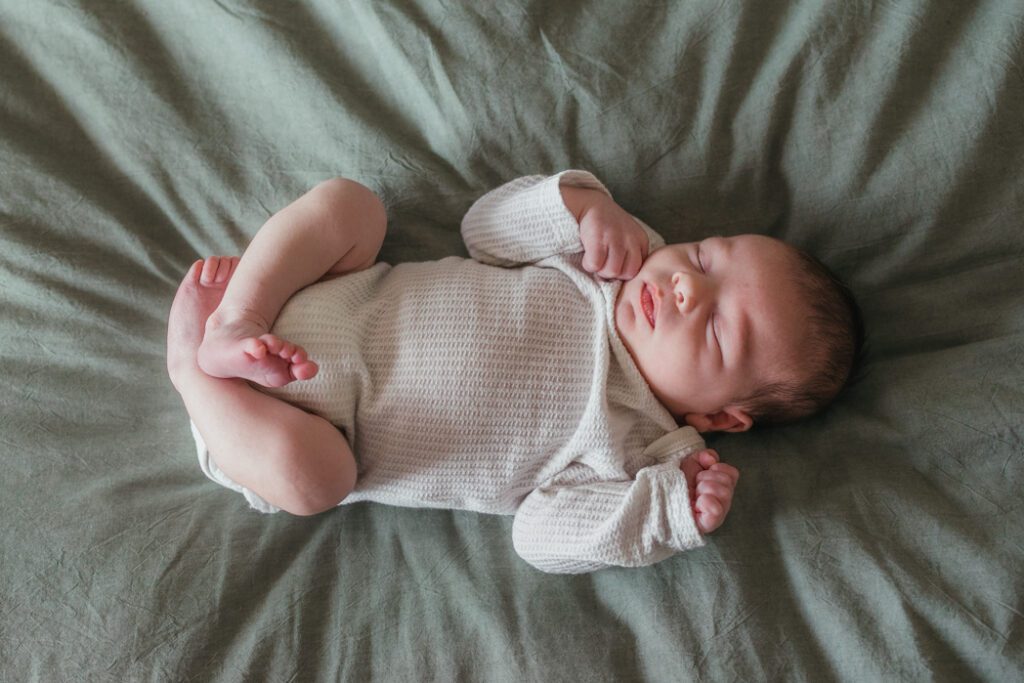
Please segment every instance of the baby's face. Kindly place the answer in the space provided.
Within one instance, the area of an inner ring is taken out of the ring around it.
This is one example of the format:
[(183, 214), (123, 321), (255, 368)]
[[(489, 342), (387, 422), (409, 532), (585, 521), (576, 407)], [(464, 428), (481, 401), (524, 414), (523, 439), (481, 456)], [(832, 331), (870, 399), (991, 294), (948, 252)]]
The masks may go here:
[(702, 432), (714, 430), (743, 431), (752, 425), (749, 415), (729, 402), (752, 392), (760, 383), (784, 378), (782, 368), (791, 367), (800, 346), (805, 307), (792, 276), (793, 256), (788, 245), (761, 235), (743, 235), (729, 238), (714, 237), (698, 242), (669, 245), (650, 253), (637, 276), (623, 284), (615, 306), (615, 320), (618, 331), (645, 380), (662, 404)]

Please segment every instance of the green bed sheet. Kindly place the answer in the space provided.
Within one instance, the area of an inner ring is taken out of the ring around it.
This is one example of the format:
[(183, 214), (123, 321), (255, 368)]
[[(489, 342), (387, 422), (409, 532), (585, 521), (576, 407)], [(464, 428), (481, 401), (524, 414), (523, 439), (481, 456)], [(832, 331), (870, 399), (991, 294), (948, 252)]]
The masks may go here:
[[(0, 679), (7, 681), (412, 680), (439, 681), (1024, 680), (1024, 461), (1024, 6), (1020, 1), (450, 2), (213, 2), (0, 0), (0, 637)], [(539, 574), (512, 551), (511, 518), (360, 504), (312, 518), (260, 515), (200, 474), (183, 407), (164, 373), (165, 319), (178, 280), (197, 256), (238, 253), (271, 214), (324, 178), (347, 175), (377, 190), (388, 207), (390, 224), (381, 259), (396, 262), (465, 254), (457, 226), (474, 198), (510, 178), (574, 167), (592, 170), (622, 204), (672, 240), (753, 232), (783, 237), (814, 252), (851, 283), (862, 302), (871, 338), (866, 376), (827, 413), (799, 425), (709, 440), (743, 474), (730, 518), (705, 547), (648, 568), (569, 577)]]

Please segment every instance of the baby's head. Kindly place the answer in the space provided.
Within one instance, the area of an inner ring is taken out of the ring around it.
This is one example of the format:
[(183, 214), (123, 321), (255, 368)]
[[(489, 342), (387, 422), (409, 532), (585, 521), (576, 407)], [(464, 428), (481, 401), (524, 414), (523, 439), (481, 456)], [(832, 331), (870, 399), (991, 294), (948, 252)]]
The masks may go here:
[(815, 258), (777, 239), (759, 235), (742, 235), (728, 238), (714, 237), (697, 242), (669, 245), (650, 253), (637, 276), (623, 284), (615, 308), (615, 320), (620, 336), (656, 397), (674, 414), (700, 431), (744, 431), (754, 425), (783, 424), (811, 415), (828, 405), (850, 381), (863, 347), (864, 334), (860, 311), (848, 289)]

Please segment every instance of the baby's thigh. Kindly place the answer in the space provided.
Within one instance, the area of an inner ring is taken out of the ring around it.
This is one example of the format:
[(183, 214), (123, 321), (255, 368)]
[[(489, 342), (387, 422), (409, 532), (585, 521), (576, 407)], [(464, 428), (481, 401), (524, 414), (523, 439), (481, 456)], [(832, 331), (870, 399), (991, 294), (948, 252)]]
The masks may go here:
[(345, 434), (352, 434), (355, 416), (356, 380), (331, 367), (331, 362), (321, 363), (319, 373), (310, 380), (298, 380), (282, 387), (273, 388), (257, 387), (260, 391), (324, 419)]

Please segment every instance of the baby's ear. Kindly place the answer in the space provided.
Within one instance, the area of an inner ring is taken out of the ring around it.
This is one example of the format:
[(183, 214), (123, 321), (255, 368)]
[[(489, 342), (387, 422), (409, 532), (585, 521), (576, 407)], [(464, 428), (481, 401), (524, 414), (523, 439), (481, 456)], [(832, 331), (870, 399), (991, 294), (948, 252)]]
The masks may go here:
[(735, 432), (743, 432), (749, 430), (753, 425), (753, 420), (747, 412), (734, 406), (728, 406), (717, 412), (713, 413), (691, 413), (684, 416), (685, 422), (702, 433), (714, 431)]

